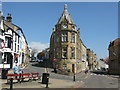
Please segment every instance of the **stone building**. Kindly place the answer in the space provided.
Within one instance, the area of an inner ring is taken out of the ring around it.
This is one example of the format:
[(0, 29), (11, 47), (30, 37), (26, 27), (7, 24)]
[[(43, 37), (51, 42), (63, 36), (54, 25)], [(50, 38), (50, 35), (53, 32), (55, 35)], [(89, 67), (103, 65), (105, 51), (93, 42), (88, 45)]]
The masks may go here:
[(84, 45), (82, 41), (81, 46), (81, 58), (82, 62), (81, 63), (81, 67), (82, 71), (86, 69), (87, 66), (88, 68), (87, 55), (87, 49), (85, 45)]
[(49, 53), (50, 49), (48, 48), (47, 48), (41, 52), (45, 53), (44, 54), (44, 58), (45, 60), (49, 60)]
[(109, 52), (109, 64), (108, 62), (109, 66), (109, 73), (112, 74), (120, 74), (120, 38), (117, 38), (117, 39), (111, 42), (110, 43), (108, 48)]
[(30, 49), (29, 49), (27, 41), (25, 36), (21, 28), (17, 30), (20, 37), (19, 41), (20, 45), (19, 48), (20, 46), (19, 55), (19, 63), (21, 64), (25, 63), (23, 64), (27, 64), (29, 62), (30, 58)]
[(97, 61), (97, 56), (96, 55), (92, 50), (88, 49), (87, 50), (87, 58), (89, 70), (95, 70), (97, 67), (97, 62), (96, 59)]
[[(50, 40), (50, 60), (54, 68), (56, 68), (60, 70), (64, 70), (69, 69), (71, 73), (72, 71), (76, 73), (77, 73), (83, 70), (83, 68), (85, 68), (86, 64), (85, 66), (86, 56), (86, 48), (81, 39), (80, 38), (80, 29), (79, 27), (77, 31), (76, 28), (76, 26), (73, 21), (69, 14), (67, 9), (67, 5), (65, 3), (64, 8), (64, 10), (56, 25), (55, 24), (55, 28), (53, 28), (53, 30)], [(82, 67), (82, 63), (84, 64)]]

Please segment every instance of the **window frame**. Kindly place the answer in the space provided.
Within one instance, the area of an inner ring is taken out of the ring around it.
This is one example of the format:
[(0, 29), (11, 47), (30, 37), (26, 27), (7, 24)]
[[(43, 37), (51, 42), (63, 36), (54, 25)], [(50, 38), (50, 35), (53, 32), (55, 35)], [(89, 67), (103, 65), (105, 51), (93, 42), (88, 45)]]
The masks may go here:
[(71, 33), (71, 43), (75, 43), (75, 33)]
[(68, 42), (68, 32), (65, 32), (61, 34), (61, 41), (64, 42)]
[[(65, 46), (63, 47), (62, 48), (62, 58), (65, 59), (69, 56), (67, 54), (68, 50), (67, 51), (68, 47), (66, 46)], [(65, 55), (66, 53), (66, 57)]]
[(71, 47), (71, 58), (75, 59), (75, 47)]

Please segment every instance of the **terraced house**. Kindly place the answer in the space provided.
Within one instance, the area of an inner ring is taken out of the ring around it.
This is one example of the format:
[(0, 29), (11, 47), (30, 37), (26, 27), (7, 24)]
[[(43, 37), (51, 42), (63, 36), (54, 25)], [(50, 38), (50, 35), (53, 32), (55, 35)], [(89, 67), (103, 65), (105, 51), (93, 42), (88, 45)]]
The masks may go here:
[(94, 50), (87, 49), (87, 58), (89, 69), (90, 70), (94, 70), (98, 68), (98, 65), (96, 59), (97, 61), (97, 57), (96, 54), (92, 51)]
[(3, 14), (4, 13), (0, 12), (0, 67), (3, 67), (2, 62), (3, 64), (3, 59), (2, 61), (3, 57), (3, 53), (4, 43), (4, 39), (5, 39), (3, 35)]
[(26, 63), (29, 57), (29, 50), (27, 42), (23, 32), (21, 28), (16, 25), (12, 23), (12, 18), (11, 14), (8, 14), (7, 18), (6, 16), (6, 20), (2, 14), (1, 16), (2, 20), (1, 24), (2, 22), (1, 26), (3, 27), (1, 30), (3, 38), (1, 43), (2, 51), (2, 55), (1, 53), (2, 57), (1, 62), (2, 62), (1, 67), (2, 68), (5, 68), (3, 67), (2, 66), (2, 64), (5, 65), (9, 64), (9, 68), (12, 68), (17, 62), (17, 65), (20, 65)]

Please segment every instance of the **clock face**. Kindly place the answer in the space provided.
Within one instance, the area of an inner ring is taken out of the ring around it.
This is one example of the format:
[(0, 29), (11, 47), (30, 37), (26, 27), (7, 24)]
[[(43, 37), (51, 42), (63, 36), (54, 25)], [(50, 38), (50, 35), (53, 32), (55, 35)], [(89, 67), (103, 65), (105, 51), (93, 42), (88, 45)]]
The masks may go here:
[(67, 25), (65, 24), (64, 23), (63, 28), (67, 28)]

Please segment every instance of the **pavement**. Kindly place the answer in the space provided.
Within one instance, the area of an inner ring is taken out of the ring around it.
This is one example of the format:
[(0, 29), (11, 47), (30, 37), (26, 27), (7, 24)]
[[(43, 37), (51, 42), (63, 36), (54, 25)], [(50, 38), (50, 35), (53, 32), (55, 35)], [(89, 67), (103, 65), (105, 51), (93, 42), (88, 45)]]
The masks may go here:
[[(50, 78), (49, 81), (48, 87), (51, 88), (76, 88), (80, 87), (83, 83), (84, 82), (75, 82), (67, 80), (56, 79)], [(39, 80), (36, 80), (34, 81), (30, 81), (19, 83), (17, 83), (13, 84), (13, 87), (16, 88), (46, 88), (46, 84), (42, 84), (41, 82), (43, 81)], [(6, 80), (2, 80), (2, 88), (8, 88), (11, 86), (8, 84), (6, 84), (7, 80), (5, 79)]]
[[(49, 82), (48, 87), (51, 88), (78, 88), (84, 84), (83, 82), (77, 81), (73, 82), (75, 81), (69, 80), (59, 79), (53, 78), (49, 78)], [(20, 83), (17, 83), (13, 84), (13, 88), (46, 88), (46, 84), (42, 84), (42, 80), (37, 80), (33, 81), (29, 81)], [(8, 88), (8, 89), (11, 87), (9, 86), (11, 85), (7, 84), (7, 80), (5, 79), (0, 79), (2, 83), (0, 84), (2, 84), (2, 88)], [(12, 69), (8, 71), (9, 74), (13, 73), (13, 70)]]
[[(112, 75), (104, 75), (92, 73), (84, 74), (86, 73), (82, 72), (78, 74), (76, 74), (76, 79), (75, 83), (73, 80), (73, 76), (62, 75), (50, 72), (53, 70), (51, 69), (49, 69), (49, 74), (50, 74), (48, 87), (51, 88), (91, 88), (89, 87), (95, 88), (96, 86), (96, 88), (100, 87), (98, 88), (104, 87), (102, 88), (106, 87), (108, 88), (112, 87), (110, 88), (115, 88), (119, 86), (117, 83), (118, 83), (118, 76)], [(20, 83), (17, 83), (13, 84), (13, 88), (46, 88), (46, 84), (42, 84), (42, 80), (33, 80), (24, 82)], [(41, 68), (37, 66), (28, 65), (30, 66), (26, 67), (25, 72), (28, 72), (29, 73), (38, 71), (42, 73), (44, 72), (45, 68)], [(5, 79), (0, 79), (0, 82), (2, 86), (2, 88), (8, 88), (9, 90), (10, 86), (10, 85), (5, 83), (7, 83), (7, 80)], [(9, 72), (9, 74), (14, 72), (12, 71), (14, 70), (9, 70), (8, 74)]]

